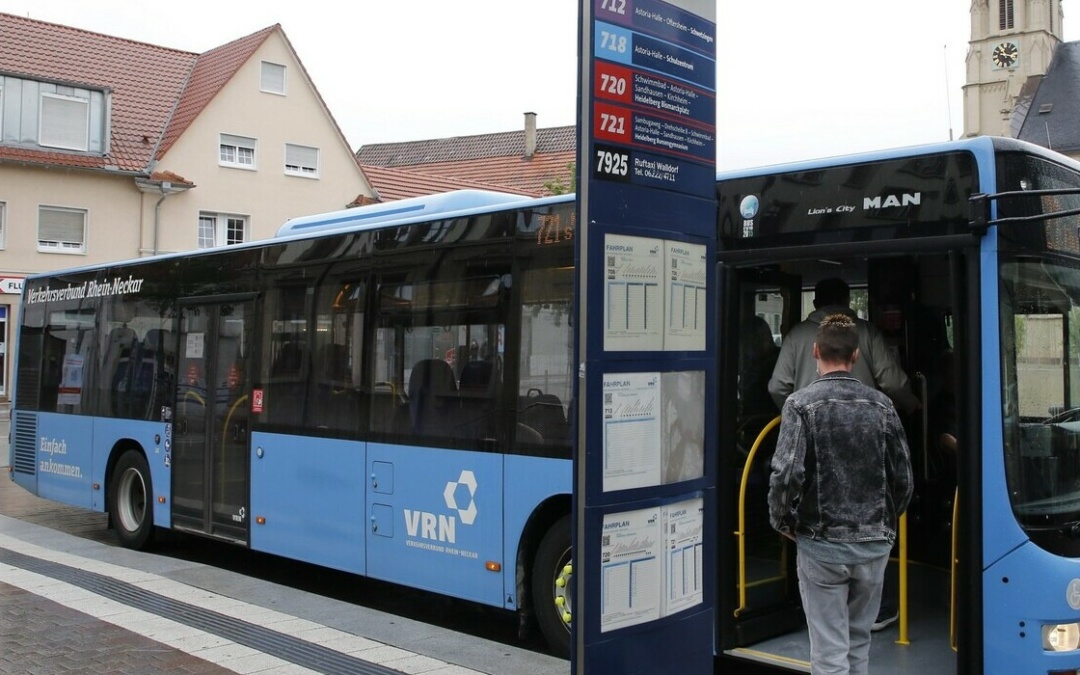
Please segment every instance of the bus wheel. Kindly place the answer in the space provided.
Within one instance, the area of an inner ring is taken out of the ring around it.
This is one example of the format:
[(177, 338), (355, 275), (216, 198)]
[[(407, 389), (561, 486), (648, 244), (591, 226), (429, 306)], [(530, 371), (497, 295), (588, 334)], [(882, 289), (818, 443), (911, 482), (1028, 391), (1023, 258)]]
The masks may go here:
[(136, 450), (128, 450), (120, 458), (115, 465), (110, 482), (111, 491), (110, 504), (112, 520), (120, 541), (124, 547), (136, 549), (145, 549), (151, 541), (153, 530), (152, 489), (149, 467), (143, 455)]
[(570, 631), (572, 623), (572, 592), (571, 581), (572, 573), (570, 519), (569, 514), (558, 520), (548, 531), (541, 541), (532, 571), (532, 597), (538, 624), (549, 646), (556, 655), (566, 658), (570, 656)]

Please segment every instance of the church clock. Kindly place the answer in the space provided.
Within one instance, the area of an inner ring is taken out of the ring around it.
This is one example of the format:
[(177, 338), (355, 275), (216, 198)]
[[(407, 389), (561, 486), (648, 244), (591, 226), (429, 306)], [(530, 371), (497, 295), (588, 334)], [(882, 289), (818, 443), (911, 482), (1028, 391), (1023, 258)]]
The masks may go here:
[(997, 68), (1011, 68), (1017, 65), (1019, 54), (1018, 46), (1012, 42), (1003, 42), (994, 47), (991, 57), (993, 65)]

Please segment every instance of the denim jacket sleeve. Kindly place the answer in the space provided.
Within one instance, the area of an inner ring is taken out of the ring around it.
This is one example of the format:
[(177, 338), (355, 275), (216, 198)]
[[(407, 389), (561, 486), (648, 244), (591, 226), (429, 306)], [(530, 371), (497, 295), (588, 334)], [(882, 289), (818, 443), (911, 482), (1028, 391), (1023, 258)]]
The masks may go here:
[(770, 522), (773, 528), (782, 533), (793, 533), (797, 523), (796, 510), (805, 475), (805, 460), (807, 448), (807, 435), (803, 419), (790, 400), (784, 405), (777, 444), (771, 463), (771, 471), (768, 498)]

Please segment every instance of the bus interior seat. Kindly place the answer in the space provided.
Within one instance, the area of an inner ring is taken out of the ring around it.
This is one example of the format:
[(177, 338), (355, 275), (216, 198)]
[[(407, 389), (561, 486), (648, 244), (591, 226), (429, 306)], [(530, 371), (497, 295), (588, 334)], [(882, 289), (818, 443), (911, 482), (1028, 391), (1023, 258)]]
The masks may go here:
[(103, 368), (111, 385), (109, 392), (112, 398), (111, 407), (113, 414), (127, 416), (130, 412), (132, 389), (130, 379), (134, 372), (133, 364), (135, 360), (138, 345), (137, 334), (125, 325), (111, 329), (107, 338)]
[(304, 413), (304, 399), (306, 387), (304, 376), (308, 353), (307, 344), (302, 340), (290, 340), (281, 344), (274, 359), (269, 373), (270, 377), (267, 386), (266, 409), (272, 414), (264, 419), (272, 420), (274, 424), (298, 425), (302, 422)]
[(517, 442), (533, 444), (544, 444), (544, 437), (536, 430), (525, 424), (518, 422), (517, 425), (517, 433), (516, 438)]
[(560, 400), (556, 395), (540, 393), (536, 390), (530, 390), (526, 396), (519, 396), (518, 422), (535, 429), (549, 443), (566, 443), (569, 439), (569, 427), (564, 409)]
[(440, 359), (424, 359), (415, 364), (410, 375), (408, 391), (410, 419), (412, 424), (413, 431), (419, 434), (445, 434), (447, 427), (455, 408), (454, 404), (457, 400), (457, 389), (452, 366)]
[(461, 373), (459, 387), (462, 393), (467, 393), (488, 396), (492, 396), (496, 383), (494, 362), (485, 360), (476, 360), (465, 363)]
[(309, 412), (315, 417), (314, 426), (342, 431), (355, 431), (360, 421), (358, 393), (352, 386), (347, 350), (344, 345), (331, 343), (320, 347), (316, 364), (317, 385), (312, 393), (313, 401)]
[(458, 428), (460, 435), (467, 438), (484, 439), (494, 437), (499, 386), (501, 379), (497, 362), (490, 360), (474, 360), (466, 363), (462, 369), (459, 385), (459, 393), (462, 411), (461, 417), (462, 421)]
[(301, 375), (307, 352), (306, 342), (300, 341), (286, 341), (281, 346), (274, 360), (270, 373), (271, 377), (276, 378), (292, 376), (297, 377)]

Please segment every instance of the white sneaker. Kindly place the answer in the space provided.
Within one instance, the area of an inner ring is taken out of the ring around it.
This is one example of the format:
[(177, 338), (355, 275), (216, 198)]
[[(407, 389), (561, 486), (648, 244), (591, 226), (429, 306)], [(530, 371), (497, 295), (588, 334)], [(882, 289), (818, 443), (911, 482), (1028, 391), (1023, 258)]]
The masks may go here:
[(896, 622), (898, 618), (898, 612), (894, 612), (887, 615), (880, 615), (871, 627), (871, 631), (876, 632), (884, 629)]

